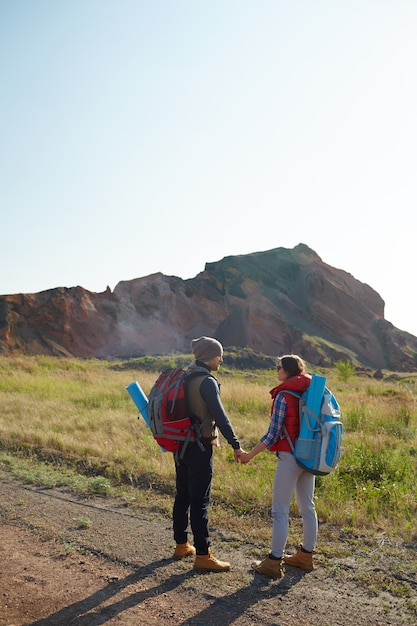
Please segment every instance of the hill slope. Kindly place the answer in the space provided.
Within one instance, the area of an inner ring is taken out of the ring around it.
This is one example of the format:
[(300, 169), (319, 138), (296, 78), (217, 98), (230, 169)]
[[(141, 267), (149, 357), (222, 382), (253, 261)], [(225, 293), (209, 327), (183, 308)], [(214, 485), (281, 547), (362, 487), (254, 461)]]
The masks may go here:
[(247, 347), (267, 355), (294, 352), (300, 353), (310, 362), (317, 365), (329, 365), (337, 359), (347, 359), (375, 368), (411, 371), (417, 369), (417, 338), (396, 328), (384, 318), (384, 302), (374, 290), (345, 272), (323, 263), (319, 256), (303, 243), (292, 249), (278, 248), (269, 251), (228, 257), (214, 263), (207, 263), (203, 272), (188, 280), (159, 273), (129, 281), (119, 282), (113, 292), (109, 289), (102, 293), (89, 292), (81, 287), (52, 289), (36, 294), (0, 295), (0, 353), (48, 354), (87, 357), (123, 357), (174, 352), (188, 352), (191, 338), (205, 334), (217, 337), (226, 346)]

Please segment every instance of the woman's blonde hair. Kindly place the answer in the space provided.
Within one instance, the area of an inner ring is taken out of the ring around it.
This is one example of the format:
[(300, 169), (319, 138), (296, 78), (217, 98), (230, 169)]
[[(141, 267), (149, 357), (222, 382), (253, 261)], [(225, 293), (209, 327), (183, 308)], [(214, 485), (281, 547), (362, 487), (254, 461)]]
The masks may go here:
[(277, 369), (282, 367), (289, 377), (299, 375), (306, 372), (306, 366), (303, 360), (299, 356), (294, 354), (284, 355), (277, 358)]

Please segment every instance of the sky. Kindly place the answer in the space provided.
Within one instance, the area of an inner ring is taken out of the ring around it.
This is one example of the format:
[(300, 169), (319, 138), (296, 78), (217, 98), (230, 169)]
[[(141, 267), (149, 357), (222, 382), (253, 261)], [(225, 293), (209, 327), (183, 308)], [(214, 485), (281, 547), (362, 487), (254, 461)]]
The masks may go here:
[(0, 203), (1, 209), (0, 294), (34, 293), (57, 287), (81, 286), (97, 293), (120, 282), (159, 272), (188, 279), (203, 271), (205, 264), (230, 256), (307, 244), (326, 264), (347, 272), (379, 293), (385, 303), (385, 318), (395, 326), (417, 336), (416, 256), (417, 158), (417, 1), (413, 0), (73, 0), (0, 0)]

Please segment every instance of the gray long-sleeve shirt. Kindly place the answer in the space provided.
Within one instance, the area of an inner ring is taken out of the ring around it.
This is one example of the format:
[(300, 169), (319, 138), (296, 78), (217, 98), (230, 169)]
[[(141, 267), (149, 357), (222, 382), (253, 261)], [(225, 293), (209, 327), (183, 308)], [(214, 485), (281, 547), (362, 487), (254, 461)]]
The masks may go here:
[[(201, 397), (207, 405), (208, 409), (218, 428), (224, 437), (233, 449), (239, 449), (240, 445), (239, 441), (234, 431), (231, 423), (226, 413), (220, 398), (220, 387), (216, 379), (209, 375), (208, 377), (204, 378), (199, 389)], [(209, 371), (206, 365), (202, 361), (197, 361), (196, 364), (201, 367), (203, 367)]]

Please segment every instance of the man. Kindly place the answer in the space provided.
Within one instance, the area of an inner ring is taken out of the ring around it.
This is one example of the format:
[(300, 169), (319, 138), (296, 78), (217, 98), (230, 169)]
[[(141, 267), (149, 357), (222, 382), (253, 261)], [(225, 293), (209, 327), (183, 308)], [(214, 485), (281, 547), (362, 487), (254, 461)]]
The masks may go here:
[[(218, 446), (218, 430), (233, 448), (236, 462), (243, 451), (221, 402), (219, 384), (211, 372), (218, 371), (223, 360), (223, 348), (221, 343), (214, 338), (204, 336), (191, 340), (191, 347), (195, 360), (187, 369), (185, 387), (190, 415), (197, 417), (201, 423), (201, 442), (188, 444), (183, 455), (179, 454), (176, 461), (176, 493), (173, 510), (173, 527), (176, 544), (174, 558), (181, 559), (195, 554), (194, 569), (206, 571), (220, 572), (230, 570), (230, 563), (218, 560), (211, 551), (209, 534), (208, 511), (213, 473), (213, 446)], [(194, 539), (194, 546), (188, 542), (187, 528), (189, 519)]]

